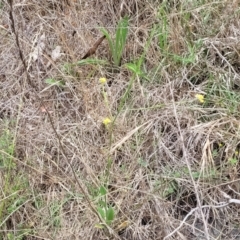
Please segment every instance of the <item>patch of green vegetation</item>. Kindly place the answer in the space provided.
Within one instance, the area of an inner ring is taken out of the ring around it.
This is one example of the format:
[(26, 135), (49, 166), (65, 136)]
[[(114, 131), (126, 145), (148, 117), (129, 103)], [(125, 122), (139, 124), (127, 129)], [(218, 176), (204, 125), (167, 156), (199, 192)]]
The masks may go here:
[(231, 166), (235, 167), (237, 165), (239, 160), (235, 157), (231, 158), (228, 159), (228, 164)]
[(9, 232), (6, 237), (8, 237), (5, 239), (10, 240), (25, 240), (26, 238), (27, 237), (33, 234), (31, 233), (34, 232), (30, 229), (26, 229), (18, 231), (18, 233), (17, 234)]
[(0, 167), (4, 169), (10, 169), (10, 170), (16, 167), (16, 166), (12, 158), (13, 158), (15, 148), (13, 132), (12, 134), (6, 125), (6, 129), (3, 129), (0, 136), (0, 147), (1, 151), (0, 158)]
[(113, 207), (107, 202), (107, 191), (105, 187), (104, 186), (100, 186), (99, 191), (97, 207), (98, 212), (101, 217), (104, 221), (105, 224), (110, 225), (112, 225), (111, 224), (115, 217), (115, 211)]
[(168, 39), (169, 31), (168, 14), (169, 14), (167, 10), (166, 2), (160, 5), (162, 6), (159, 8), (158, 15), (159, 20), (161, 20), (161, 23), (159, 24), (157, 29), (158, 33), (157, 35), (158, 39), (159, 46), (162, 52), (166, 54), (168, 49)]
[(117, 28), (115, 36), (115, 40), (112, 39), (108, 31), (104, 28), (101, 29), (102, 32), (106, 37), (108, 41), (114, 64), (115, 66), (119, 66), (121, 61), (122, 56), (125, 46), (127, 38), (128, 32), (129, 21), (128, 17), (123, 17), (119, 22), (117, 26)]
[(50, 84), (48, 85), (53, 86), (64, 87), (65, 84), (63, 80), (58, 80), (51, 78), (49, 78), (45, 80), (45, 83)]
[[(15, 137), (13, 133), (10, 128), (10, 123), (6, 121), (6, 122), (1, 125), (0, 140), (0, 165), (1, 167), (3, 192), (0, 195), (1, 200), (0, 203), (0, 228), (4, 227), (5, 228), (8, 221), (16, 212), (21, 211), (22, 207), (28, 199), (28, 195), (27, 190), (29, 187), (28, 182), (25, 176), (18, 172), (16, 164), (14, 160), (15, 148)], [(31, 229), (25, 229), (25, 226), (22, 226), (22, 224), (17, 224), (17, 230), (15, 234), (9, 231), (7, 235), (7, 239), (17, 239), (21, 240), (31, 232)]]
[(99, 215), (102, 220), (102, 222), (96, 223), (95, 226), (97, 228), (104, 229), (106, 225), (110, 226), (114, 220), (116, 215), (115, 210), (111, 204), (109, 203), (107, 193), (108, 195), (107, 189), (102, 185), (98, 188), (89, 185), (89, 191), (92, 201), (95, 203), (96, 209)]
[[(14, 137), (13, 133), (8, 129), (8, 125), (4, 124), (0, 137), (0, 151), (1, 149), (0, 156), (0, 166), (3, 172), (4, 176), (4, 184), (3, 182), (4, 190), (4, 195), (8, 196), (15, 192), (14, 188), (17, 186), (11, 184), (12, 180), (12, 176), (16, 166), (15, 162), (13, 161), (15, 148)], [(3, 221), (4, 216), (7, 214), (6, 210), (11, 203), (9, 205), (9, 199), (7, 199), (0, 202), (0, 222)], [(2, 196), (3, 198), (4, 200), (4, 196)]]
[(49, 208), (49, 214), (50, 226), (52, 226), (55, 230), (59, 228), (60, 228), (61, 224), (60, 209), (61, 211), (62, 204), (57, 201), (54, 201), (50, 203)]
[(173, 60), (177, 62), (177, 63), (181, 63), (182, 66), (184, 66), (188, 64), (194, 64), (197, 58), (197, 55), (202, 45), (202, 40), (199, 40), (191, 46), (192, 45), (188, 44), (188, 51), (183, 55), (179, 55), (173, 54)]
[[(232, 89), (232, 86), (228, 84), (227, 76), (221, 76), (213, 77), (209, 78), (208, 85), (206, 89), (207, 90), (206, 99), (206, 106), (212, 106), (212, 107), (225, 109), (226, 112), (230, 115), (234, 116), (238, 116), (239, 103), (240, 99), (239, 93)], [(217, 82), (216, 78), (218, 78)]]
[(104, 60), (88, 58), (87, 59), (83, 59), (78, 61), (75, 63), (65, 63), (63, 66), (63, 72), (68, 75), (73, 77), (76, 78), (82, 77), (77, 70), (77, 68), (87, 66), (91, 66), (92, 68), (88, 73), (88, 75), (83, 78), (88, 79), (89, 79), (94, 76), (95, 76), (95, 74), (99, 72), (99, 66), (104, 66), (108, 64), (108, 62)]
[(155, 180), (154, 185), (154, 192), (158, 192), (160, 195), (160, 197), (166, 199), (172, 195), (177, 193), (177, 192), (179, 188), (177, 181), (163, 178), (159, 178), (161, 179)]

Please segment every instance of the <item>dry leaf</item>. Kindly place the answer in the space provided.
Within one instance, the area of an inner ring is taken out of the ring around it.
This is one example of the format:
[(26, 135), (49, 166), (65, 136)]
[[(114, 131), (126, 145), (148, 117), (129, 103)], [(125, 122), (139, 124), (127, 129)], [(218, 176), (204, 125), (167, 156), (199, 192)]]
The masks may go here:
[(60, 58), (62, 54), (61, 51), (61, 46), (56, 46), (56, 48), (52, 51), (51, 56), (52, 60), (55, 61), (59, 58)]
[(31, 57), (34, 62), (40, 57), (41, 57), (45, 48), (45, 34), (42, 34), (40, 37), (38, 42), (36, 46), (31, 54)]

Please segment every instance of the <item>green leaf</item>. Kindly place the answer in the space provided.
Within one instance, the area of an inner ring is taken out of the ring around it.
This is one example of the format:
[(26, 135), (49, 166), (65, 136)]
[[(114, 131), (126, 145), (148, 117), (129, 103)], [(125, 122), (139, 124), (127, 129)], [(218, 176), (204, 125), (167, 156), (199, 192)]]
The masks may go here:
[(228, 159), (229, 164), (234, 166), (235, 165), (239, 162), (238, 161), (236, 158), (232, 158)]
[(101, 207), (106, 207), (107, 205), (105, 201), (101, 200), (99, 200), (98, 205)]
[(7, 235), (7, 239), (10, 240), (14, 240), (15, 238), (15, 237), (12, 233), (8, 233)]
[(52, 78), (49, 78), (45, 80), (45, 84), (46, 83), (50, 85), (54, 85), (58, 86), (63, 87), (64, 85), (63, 81), (58, 81)]
[(133, 63), (129, 63), (125, 64), (127, 68), (133, 72), (133, 73), (137, 74), (141, 73), (140, 72), (137, 65)]
[(77, 65), (85, 65), (92, 64), (94, 65), (97, 64), (95, 65), (99, 64), (103, 65), (107, 63), (107, 62), (103, 60), (97, 59), (87, 58), (89, 59), (84, 59), (77, 62)]
[(104, 209), (100, 207), (98, 207), (97, 210), (100, 215), (102, 218), (102, 219), (106, 220), (106, 214), (105, 209)]
[(110, 38), (110, 34), (108, 32), (105, 28), (102, 28), (100, 29), (101, 31), (106, 37), (107, 38), (111, 53), (113, 56), (114, 52), (113, 41), (111, 37)]
[(115, 216), (115, 213), (113, 208), (111, 207), (107, 209), (106, 216), (106, 220), (109, 222), (113, 221)]
[(119, 21), (119, 22), (117, 27), (115, 43), (116, 56), (115, 57), (115, 64), (118, 65), (119, 65), (123, 51), (124, 47), (125, 47), (128, 31), (128, 18), (126, 17)]
[(101, 186), (99, 190), (99, 192), (102, 196), (106, 195), (107, 191), (105, 187)]
[(111, 38), (109, 33), (105, 28), (101, 28), (101, 32), (105, 35), (108, 41), (108, 42), (112, 56), (115, 66), (119, 66), (122, 55), (126, 42), (128, 31), (128, 27), (129, 21), (127, 17), (126, 17), (122, 19), (121, 19), (118, 24), (117, 27), (115, 39), (115, 41)]

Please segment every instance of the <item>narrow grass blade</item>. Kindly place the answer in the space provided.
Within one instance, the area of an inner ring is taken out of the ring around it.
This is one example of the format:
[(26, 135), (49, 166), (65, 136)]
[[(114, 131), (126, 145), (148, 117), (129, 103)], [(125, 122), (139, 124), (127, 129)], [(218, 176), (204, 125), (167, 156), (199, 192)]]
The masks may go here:
[(117, 27), (116, 37), (115, 42), (115, 47), (116, 53), (114, 63), (115, 61), (115, 65), (119, 65), (122, 56), (123, 50), (125, 46), (128, 32), (128, 19), (129, 18), (125, 17), (119, 23)]

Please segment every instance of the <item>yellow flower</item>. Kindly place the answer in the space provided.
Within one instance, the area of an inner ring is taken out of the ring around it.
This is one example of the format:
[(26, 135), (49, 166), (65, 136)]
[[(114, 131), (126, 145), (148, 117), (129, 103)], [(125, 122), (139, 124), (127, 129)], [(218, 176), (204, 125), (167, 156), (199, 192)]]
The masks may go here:
[(103, 77), (99, 79), (99, 81), (101, 84), (105, 84), (107, 81), (107, 79)]
[(103, 124), (106, 126), (110, 124), (112, 122), (110, 118), (106, 118), (103, 120)]
[(195, 96), (198, 100), (200, 103), (204, 103), (205, 99), (204, 100), (204, 95), (200, 94), (196, 94)]

